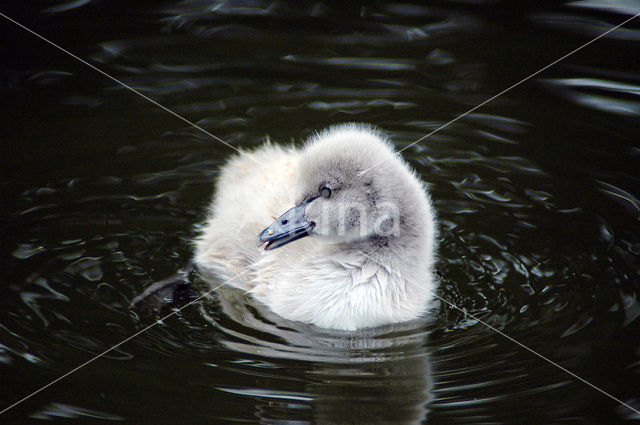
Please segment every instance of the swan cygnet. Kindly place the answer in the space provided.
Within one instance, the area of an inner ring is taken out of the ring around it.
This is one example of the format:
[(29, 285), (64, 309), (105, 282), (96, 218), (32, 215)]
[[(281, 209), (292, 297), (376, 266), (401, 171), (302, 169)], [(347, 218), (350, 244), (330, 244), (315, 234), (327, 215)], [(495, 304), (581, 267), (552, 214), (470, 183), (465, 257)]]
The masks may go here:
[(311, 137), (303, 149), (285, 148), (268, 143), (254, 151), (235, 156), (222, 167), (208, 219), (195, 246), (195, 263), (201, 271), (229, 281), (228, 284), (249, 292), (256, 299), (284, 318), (333, 329), (352, 330), (406, 321), (419, 317), (431, 307), (436, 285), (433, 269), (436, 245), (435, 215), (426, 188), (407, 163), (398, 155), (382, 133), (369, 125), (345, 124), (332, 127)]

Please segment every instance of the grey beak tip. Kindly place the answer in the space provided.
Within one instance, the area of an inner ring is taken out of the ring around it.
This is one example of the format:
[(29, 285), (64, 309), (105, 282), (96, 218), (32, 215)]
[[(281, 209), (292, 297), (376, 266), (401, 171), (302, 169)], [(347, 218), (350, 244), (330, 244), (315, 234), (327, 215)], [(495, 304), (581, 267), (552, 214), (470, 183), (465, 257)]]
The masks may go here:
[(267, 243), (264, 249), (267, 250), (273, 249), (284, 245), (306, 236), (309, 235), (310, 226), (305, 217), (306, 203), (292, 208), (287, 211), (261, 232), (258, 236), (258, 240), (263, 243)]

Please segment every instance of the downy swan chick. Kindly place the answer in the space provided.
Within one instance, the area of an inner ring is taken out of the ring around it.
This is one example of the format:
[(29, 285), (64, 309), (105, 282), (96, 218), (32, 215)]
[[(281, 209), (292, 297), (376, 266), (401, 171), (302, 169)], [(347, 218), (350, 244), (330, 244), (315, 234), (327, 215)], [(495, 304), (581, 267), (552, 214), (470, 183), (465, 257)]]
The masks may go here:
[[(397, 155), (383, 134), (368, 125), (346, 124), (332, 127), (312, 137), (302, 149), (286, 149), (269, 143), (254, 151), (235, 156), (221, 170), (209, 217), (195, 246), (195, 263), (200, 269), (252, 294), (255, 298), (284, 318), (308, 323), (325, 328), (353, 330), (416, 319), (430, 307), (436, 285), (433, 271), (436, 232), (434, 212), (426, 188), (406, 162)], [(266, 244), (259, 248), (256, 239)]]

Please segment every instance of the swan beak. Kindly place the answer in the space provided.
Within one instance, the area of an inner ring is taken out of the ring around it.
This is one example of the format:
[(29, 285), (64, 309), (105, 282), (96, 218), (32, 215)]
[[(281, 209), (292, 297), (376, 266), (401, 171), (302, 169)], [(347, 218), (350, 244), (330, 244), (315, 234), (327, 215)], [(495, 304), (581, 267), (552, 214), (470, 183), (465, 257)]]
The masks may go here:
[(268, 227), (259, 234), (259, 243), (266, 243), (265, 250), (277, 248), (301, 238), (309, 235), (312, 227), (307, 221), (305, 217), (305, 211), (308, 203), (303, 204), (292, 208), (283, 214)]

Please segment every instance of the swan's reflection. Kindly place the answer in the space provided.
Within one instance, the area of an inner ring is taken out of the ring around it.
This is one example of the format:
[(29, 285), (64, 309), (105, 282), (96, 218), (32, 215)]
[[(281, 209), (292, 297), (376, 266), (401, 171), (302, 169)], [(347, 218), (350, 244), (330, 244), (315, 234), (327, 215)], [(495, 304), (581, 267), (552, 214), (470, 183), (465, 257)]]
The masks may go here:
[[(226, 369), (224, 382), (213, 382), (205, 384), (219, 391), (242, 397), (242, 408), (245, 419), (252, 402), (253, 416), (261, 423), (388, 424), (416, 424), (424, 421), (428, 413), (428, 406), (433, 398), (433, 383), (428, 350), (426, 346), (427, 333), (425, 319), (352, 332), (327, 330), (283, 319), (236, 288), (220, 287), (199, 304), (202, 317), (215, 329), (215, 338), (237, 361), (218, 362), (215, 367)], [(133, 301), (132, 307), (139, 311), (155, 310), (193, 298), (190, 286), (194, 271), (188, 268), (169, 278), (152, 285)], [(217, 285), (196, 273), (195, 284), (204, 293)], [(219, 414), (222, 418), (229, 419), (229, 412)], [(254, 379), (247, 382), (247, 374)]]
[(296, 377), (294, 385), (279, 385), (279, 380), (264, 380), (264, 385), (253, 389), (225, 387), (217, 388), (223, 391), (247, 395), (247, 400), (255, 400), (255, 413), (262, 423), (294, 423), (411, 424), (423, 422), (427, 415), (429, 402), (433, 399), (433, 384), (426, 342), (425, 320), (415, 321), (356, 332), (329, 331), (286, 320), (257, 304), (236, 289), (220, 288), (212, 298), (219, 307), (213, 307), (213, 303), (206, 303), (201, 306), (202, 315), (221, 331), (220, 342), (230, 350), (246, 355), (266, 357), (280, 376)]

